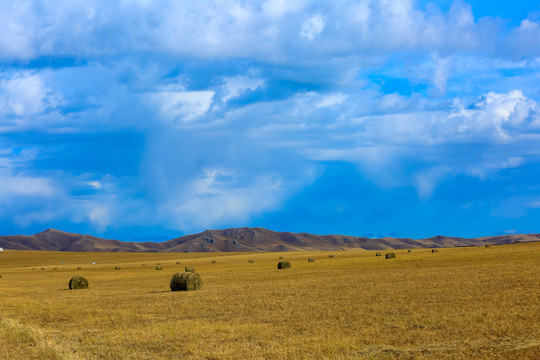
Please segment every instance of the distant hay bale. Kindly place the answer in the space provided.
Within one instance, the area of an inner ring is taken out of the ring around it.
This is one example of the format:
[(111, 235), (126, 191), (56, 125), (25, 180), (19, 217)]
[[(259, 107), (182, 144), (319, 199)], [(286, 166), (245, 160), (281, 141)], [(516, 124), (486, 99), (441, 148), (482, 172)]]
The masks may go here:
[(406, 250), (410, 253), (413, 251), (410, 249)]
[(177, 265), (181, 263), (182, 262), (178, 261), (176, 263)]
[(286, 269), (291, 267), (291, 265), (289, 261), (279, 261), (277, 266), (279, 270), (280, 269)]
[(490, 247), (490, 245), (485, 245), (486, 248)]
[(143, 263), (142, 265), (141, 263), (141, 266), (145, 266), (147, 265)]
[(82, 268), (81, 267), (77, 267), (77, 270), (81, 270)]
[(88, 287), (88, 280), (81, 276), (76, 276), (72, 277), (69, 282), (69, 289), (87, 289)]
[(388, 253), (385, 255), (385, 259), (391, 259), (396, 258), (395, 253)]
[(53, 267), (53, 270), (57, 270), (57, 267)]
[(156, 270), (162, 270), (162, 266), (156, 266)]
[(376, 255), (377, 256), (382, 256), (381, 252), (377, 252)]
[(335, 256), (333, 254), (329, 254), (329, 258), (333, 258)]
[(172, 291), (188, 291), (200, 289), (202, 286), (202, 280), (199, 274), (193, 270), (189, 272), (179, 273), (175, 273), (172, 277), (170, 281), (170, 287)]
[(194, 272), (194, 267), (190, 265), (186, 266), (185, 267), (185, 272)]
[(432, 249), (431, 252), (434, 253), (438, 252), (438, 249)]
[(280, 260), (283, 259), (283, 256), (280, 256), (279, 258)]
[(250, 260), (247, 262), (251, 263), (254, 263), (254, 260)]
[(41, 270), (45, 270), (44, 266), (43, 268), (42, 266)]
[(212, 260), (212, 263), (215, 264), (216, 262), (216, 260)]
[(116, 266), (115, 269), (116, 270), (121, 270), (121, 267)]
[(313, 258), (308, 258), (308, 262), (315, 262), (315, 259)]

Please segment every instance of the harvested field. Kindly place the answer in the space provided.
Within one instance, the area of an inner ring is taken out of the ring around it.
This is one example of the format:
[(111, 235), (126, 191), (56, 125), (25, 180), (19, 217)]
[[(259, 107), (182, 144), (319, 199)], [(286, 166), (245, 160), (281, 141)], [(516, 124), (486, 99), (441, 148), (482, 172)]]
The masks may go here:
[[(440, 249), (436, 257), (430, 249), (394, 250), (397, 258), (390, 261), (364, 250), (341, 252), (334, 258), (328, 258), (329, 252), (298, 252), (282, 253), (293, 266), (285, 272), (276, 268), (276, 253), (192, 253), (188, 254), (150, 253), (71, 253), (28, 251), (4, 251), (0, 256), (0, 271), (3, 276), (0, 282), (0, 359), (313, 359), (447, 359), (464, 358), (487, 359), (534, 359), (540, 351), (540, 243), (521, 243), (503, 246)], [(172, 292), (169, 287), (172, 274), (183, 271), (185, 267), (176, 263), (180, 257), (180, 263), (193, 265), (204, 280), (204, 286), (198, 291)], [(69, 291), (67, 282), (74, 275), (84, 276), (92, 285), (84, 291)], [(141, 266), (142, 262), (163, 264), (163, 271)], [(318, 258), (316, 263), (307, 263), (306, 257)], [(42, 267), (46, 270), (36, 272), (31, 269)]]

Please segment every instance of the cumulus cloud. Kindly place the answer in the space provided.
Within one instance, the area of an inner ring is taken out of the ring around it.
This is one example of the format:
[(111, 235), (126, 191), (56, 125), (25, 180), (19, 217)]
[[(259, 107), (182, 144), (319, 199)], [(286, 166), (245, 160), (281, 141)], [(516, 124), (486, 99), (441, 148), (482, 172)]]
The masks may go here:
[[(86, 54), (90, 56), (131, 52), (160, 52), (201, 57), (233, 58), (247, 56), (259, 59), (273, 59), (284, 56), (291, 62), (306, 49), (294, 46), (298, 40), (320, 40), (319, 52), (333, 57), (345, 49), (368, 50), (377, 52), (400, 51), (425, 51), (443, 53), (449, 51), (462, 51), (480, 53), (496, 51), (496, 42), (506, 30), (494, 19), (475, 21), (471, 6), (460, 0), (454, 3), (448, 12), (442, 12), (432, 6), (430, 12), (419, 9), (416, 2), (410, 0), (388, 1), (338, 1), (326, 4), (316, 4), (304, 1), (271, 0), (260, 4), (247, 4), (239, 1), (203, 3), (164, 1), (158, 5), (144, 2), (122, 2), (113, 7), (101, 1), (75, 5), (67, 1), (46, 2), (42, 7), (31, 1), (14, 4), (4, 4), (0, 10), (4, 27), (0, 40), (2, 44), (0, 57), (22, 59), (53, 54), (68, 56)], [(533, 39), (540, 31), (535, 22), (526, 18), (512, 36), (514, 43)], [(509, 42), (506, 46), (525, 54), (538, 53), (538, 47), (530, 46), (526, 49), (518, 49)], [(292, 29), (300, 38), (289, 36)], [(307, 17), (296, 15), (316, 13)], [(106, 39), (101, 36), (105, 31), (108, 35)]]
[(321, 15), (314, 15), (303, 22), (301, 27), (300, 34), (300, 38), (307, 40), (313, 40), (320, 35), (323, 30), (325, 25), (324, 20)]
[(32, 4), (26, 1), (19, 2), (4, 2), (0, 4), (0, 57), (7, 58), (18, 58), (25, 59), (32, 58), (36, 53), (36, 45), (33, 40), (33, 28), (24, 22), (30, 17), (33, 17)]
[(230, 224), (244, 225), (259, 215), (276, 211), (323, 173), (329, 162), (353, 163), (360, 175), (383, 189), (407, 187), (425, 203), (435, 196), (440, 184), (462, 176), (479, 181), (495, 180), (499, 174), (537, 164), (540, 118), (538, 111), (540, 71), (540, 25), (532, 15), (513, 24), (493, 18), (475, 18), (472, 6), (458, 0), (446, 11), (432, 4), (423, 8), (414, 0), (309, 2), (304, 0), (232, 1), (224, 2), (122, 1), (114, 6), (98, 0), (79, 4), (67, 1), (1, 3), (0, 13), (0, 57), (5, 63), (0, 76), (0, 139), (7, 150), (0, 173), (0, 200), (4, 217), (16, 212), (18, 224), (64, 219), (77, 223), (88, 223), (98, 231), (146, 221), (185, 231)]
[(53, 108), (57, 106), (62, 102), (61, 98), (58, 94), (54, 94), (46, 85), (43, 79), (39, 74), (26, 73), (17, 73), (4, 79), (0, 80), (0, 113), (18, 117), (24, 117), (38, 114), (49, 108)]
[(506, 94), (488, 93), (484, 95), (474, 104), (474, 108), (467, 109), (461, 106), (450, 117), (462, 120), (458, 129), (460, 133), (479, 134), (485, 131), (502, 140), (506, 139), (514, 135), (530, 132), (536, 127), (538, 116), (536, 112), (537, 105), (536, 101), (528, 98), (519, 90), (514, 90)]

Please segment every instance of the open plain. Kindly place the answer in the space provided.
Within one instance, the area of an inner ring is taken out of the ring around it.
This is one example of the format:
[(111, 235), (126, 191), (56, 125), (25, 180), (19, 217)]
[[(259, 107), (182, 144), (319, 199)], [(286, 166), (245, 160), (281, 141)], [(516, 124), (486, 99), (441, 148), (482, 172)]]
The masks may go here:
[[(395, 359), (536, 359), (540, 353), (540, 243), (534, 242), (487, 247), (443, 248), (433, 254), (430, 249), (394, 250), (395, 260), (375, 255), (376, 251), (237, 253), (84, 253), (33, 251), (4, 251), (0, 256), (0, 359)], [(203, 279), (202, 290), (187, 292), (171, 292), (168, 284), (173, 273), (182, 271), (191, 264)], [(68, 282), (73, 275), (81, 275), (88, 279), (89, 289), (69, 291)], [(277, 270), (280, 255), (291, 263), (291, 269)], [(155, 270), (158, 262), (164, 270)]]

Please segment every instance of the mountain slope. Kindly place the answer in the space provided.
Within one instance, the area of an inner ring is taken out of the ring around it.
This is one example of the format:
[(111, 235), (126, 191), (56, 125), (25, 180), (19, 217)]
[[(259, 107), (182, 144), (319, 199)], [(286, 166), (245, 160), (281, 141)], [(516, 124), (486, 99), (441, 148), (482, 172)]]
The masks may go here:
[(305, 233), (275, 232), (264, 228), (231, 228), (220, 230), (207, 230), (197, 234), (187, 235), (159, 243), (153, 242), (126, 242), (115, 240), (103, 239), (89, 235), (69, 233), (53, 229), (49, 229), (33, 235), (20, 235), (0, 236), (0, 247), (13, 250), (34, 250), (88, 252), (236, 252), (321, 250), (326, 251), (356, 249), (375, 250), (417, 248), (427, 248), (505, 244), (517, 242), (540, 241), (540, 234), (514, 235), (474, 238), (470, 239), (454, 237), (437, 236), (418, 240), (406, 238), (385, 238), (373, 239), (369, 238), (338, 235), (316, 235)]

